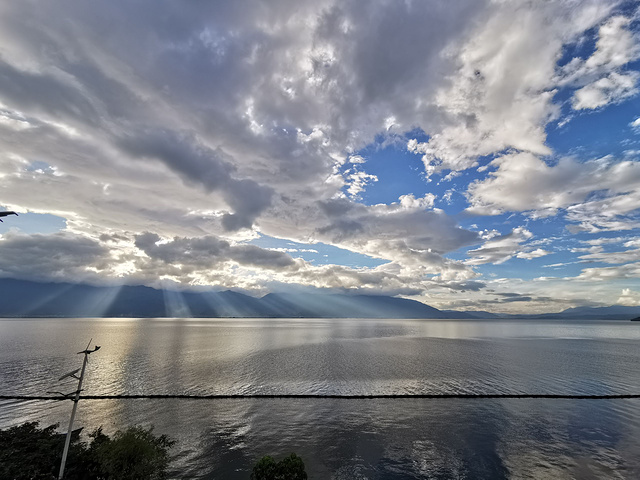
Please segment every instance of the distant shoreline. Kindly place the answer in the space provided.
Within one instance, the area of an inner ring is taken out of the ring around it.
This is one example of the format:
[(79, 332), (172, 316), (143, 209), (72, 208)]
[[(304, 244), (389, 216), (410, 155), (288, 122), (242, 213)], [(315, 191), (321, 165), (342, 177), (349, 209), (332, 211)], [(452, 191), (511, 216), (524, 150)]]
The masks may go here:
[(0, 315), (0, 320), (13, 319), (17, 320), (22, 319), (141, 319), (190, 319), (215, 320), (236, 319), (273, 320), (282, 319), (315, 320), (325, 319), (330, 320), (394, 320), (449, 321), (455, 320), (468, 322), (489, 320), (496, 321), (516, 321), (520, 320), (525, 321), (537, 320), (544, 321), (640, 321), (640, 317), (630, 319), (626, 316), (573, 316), (569, 317), (557, 316), (528, 316), (521, 314), (505, 314), (499, 317), (450, 318), (444, 317), (429, 318), (423, 317), (385, 317), (363, 316), (343, 316), (339, 317), (319, 316), (300, 317), (292, 316), (137, 316), (131, 315), (109, 316), (83, 315), (74, 316), (70, 315), (30, 315), (16, 316)]
[(270, 293), (259, 298), (233, 291), (180, 291), (155, 289), (150, 287), (125, 285), (117, 287), (64, 283), (44, 283), (5, 278), (0, 280), (0, 289), (3, 293), (3, 300), (0, 304), (0, 318), (257, 318), (368, 318), (391, 319), (542, 320), (546, 319), (561, 320), (629, 320), (640, 316), (640, 306), (573, 307), (560, 312), (507, 314), (477, 310), (467, 311), (440, 309), (413, 299), (380, 295), (325, 293)]

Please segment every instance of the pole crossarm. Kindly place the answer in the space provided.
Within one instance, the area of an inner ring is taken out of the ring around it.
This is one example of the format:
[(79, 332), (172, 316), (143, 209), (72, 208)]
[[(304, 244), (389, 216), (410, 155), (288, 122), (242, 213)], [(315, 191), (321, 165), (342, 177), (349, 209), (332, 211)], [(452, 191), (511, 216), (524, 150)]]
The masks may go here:
[(80, 391), (77, 390), (66, 394), (61, 392), (55, 391), (48, 391), (45, 393), (51, 393), (60, 395), (62, 398), (59, 399), (68, 399), (73, 401), (77, 401), (75, 397), (78, 396), (79, 393), (84, 390), (84, 389)]
[(62, 376), (57, 380), (60, 381), (61, 381), (65, 379), (66, 378), (73, 378), (79, 380), (80, 380), (80, 377), (77, 376), (76, 373), (82, 369), (78, 368)]

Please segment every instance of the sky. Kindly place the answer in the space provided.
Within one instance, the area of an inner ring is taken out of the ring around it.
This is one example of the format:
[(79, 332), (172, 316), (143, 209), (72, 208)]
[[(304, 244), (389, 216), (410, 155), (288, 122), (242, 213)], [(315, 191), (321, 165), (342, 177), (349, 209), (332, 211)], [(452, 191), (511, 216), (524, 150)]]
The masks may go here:
[(17, 211), (0, 225), (0, 277), (42, 281), (145, 285), (156, 287), (230, 289), (258, 296), (271, 292), (331, 292), (391, 295), (418, 300), (438, 308), (512, 313), (553, 312), (576, 306), (640, 305), (640, 9), (636, 2), (597, 0), (532, 1), (252, 0), (227, 2), (154, 0), (94, 2), (24, 0), (0, 3), (0, 208)]

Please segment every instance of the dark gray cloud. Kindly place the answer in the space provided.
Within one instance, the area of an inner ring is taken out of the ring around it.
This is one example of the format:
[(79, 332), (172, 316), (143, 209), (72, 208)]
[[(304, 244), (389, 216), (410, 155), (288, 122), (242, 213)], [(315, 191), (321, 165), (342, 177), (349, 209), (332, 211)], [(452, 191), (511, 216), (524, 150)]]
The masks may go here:
[(425, 254), (433, 253), (439, 255), (479, 241), (479, 235), (475, 232), (459, 228), (454, 220), (440, 211), (425, 208), (404, 206), (401, 202), (388, 205), (366, 206), (348, 199), (344, 198), (321, 202), (320, 207), (327, 217), (327, 224), (315, 230), (318, 237), (331, 243), (379, 241), (392, 241), (402, 251), (421, 252)]
[(162, 240), (157, 234), (147, 233), (135, 237), (135, 246), (146, 253), (150, 258), (160, 260), (167, 264), (176, 264), (190, 267), (194, 269), (203, 270), (231, 261), (243, 265), (277, 270), (295, 268), (295, 262), (290, 255), (283, 252), (268, 250), (252, 245), (232, 245), (227, 241), (211, 236), (195, 238), (174, 238), (167, 242), (157, 243)]
[(234, 178), (231, 174), (237, 170), (230, 162), (227, 155), (219, 148), (215, 150), (201, 144), (190, 132), (177, 132), (164, 129), (145, 130), (135, 135), (128, 135), (118, 141), (124, 150), (137, 157), (158, 159), (190, 183), (203, 185), (208, 191), (220, 190), (224, 199), (234, 212), (224, 215), (222, 222), (226, 230), (237, 230), (241, 228), (250, 228), (256, 217), (270, 205), (273, 189), (263, 186), (252, 180)]
[(54, 118), (72, 119), (78, 122), (93, 124), (98, 127), (100, 115), (97, 108), (76, 86), (65, 83), (63, 79), (41, 73), (21, 70), (0, 60), (0, 90), (5, 98), (10, 98), (12, 104), (17, 105), (32, 112), (43, 113), (47, 114)]
[(30, 235), (9, 232), (5, 234), (0, 242), (0, 275), (7, 277), (36, 280), (84, 281), (93, 280), (97, 277), (96, 270), (101, 270), (107, 268), (109, 261), (108, 250), (98, 242), (88, 238), (63, 232), (47, 235), (38, 234)]
[(535, 299), (532, 298), (534, 297), (526, 296), (516, 296), (514, 297), (510, 297), (504, 298), (499, 302), (502, 303), (523, 302), (529, 302)]
[(217, 190), (231, 181), (231, 175), (235, 168), (225, 159), (225, 155), (220, 149), (214, 150), (200, 144), (193, 132), (178, 132), (163, 128), (143, 129), (130, 133), (117, 141), (123, 150), (135, 157), (139, 157), (160, 160), (171, 169), (176, 171), (192, 183), (200, 183), (210, 190)]

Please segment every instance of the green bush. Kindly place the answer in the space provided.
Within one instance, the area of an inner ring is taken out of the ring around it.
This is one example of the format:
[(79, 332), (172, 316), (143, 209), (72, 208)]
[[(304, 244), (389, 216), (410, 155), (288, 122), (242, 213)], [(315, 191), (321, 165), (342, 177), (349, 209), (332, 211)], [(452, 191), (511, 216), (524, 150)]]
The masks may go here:
[(301, 458), (294, 453), (277, 463), (272, 456), (263, 456), (256, 464), (253, 469), (251, 476), (251, 480), (307, 480), (307, 475), (304, 464)]
[[(90, 434), (91, 441), (88, 445), (80, 441), (73, 435), (65, 471), (65, 480), (165, 480), (169, 460), (168, 451), (174, 442), (165, 435), (155, 436), (153, 430), (135, 426), (122, 431), (116, 432), (112, 438), (104, 434), (100, 427)], [(57, 479), (65, 438), (56, 432), (57, 424), (40, 429), (37, 422), (32, 422), (0, 431), (0, 480), (42, 480)]]
[(100, 428), (90, 434), (92, 440), (89, 450), (99, 465), (102, 478), (124, 480), (164, 480), (169, 461), (168, 450), (175, 443), (165, 435), (155, 436), (152, 432), (152, 427), (147, 430), (138, 426), (133, 426), (123, 432), (119, 431), (115, 433), (112, 439), (105, 435)]

